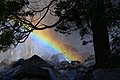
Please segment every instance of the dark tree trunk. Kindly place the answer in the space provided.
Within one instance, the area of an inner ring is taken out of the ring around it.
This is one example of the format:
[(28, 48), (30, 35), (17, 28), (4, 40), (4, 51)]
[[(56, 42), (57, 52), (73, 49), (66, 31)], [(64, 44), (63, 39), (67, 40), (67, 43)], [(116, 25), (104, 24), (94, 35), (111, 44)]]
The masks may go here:
[(107, 22), (105, 18), (104, 7), (104, 5), (103, 0), (94, 0), (95, 4), (94, 2), (95, 6), (94, 4), (94, 10), (93, 8), (94, 12), (93, 10), (94, 13), (92, 17), (92, 21), (93, 35), (94, 50), (95, 52), (96, 66), (98, 68), (104, 68), (108, 67), (107, 64), (107, 59), (110, 54), (110, 50), (109, 39), (107, 27)]

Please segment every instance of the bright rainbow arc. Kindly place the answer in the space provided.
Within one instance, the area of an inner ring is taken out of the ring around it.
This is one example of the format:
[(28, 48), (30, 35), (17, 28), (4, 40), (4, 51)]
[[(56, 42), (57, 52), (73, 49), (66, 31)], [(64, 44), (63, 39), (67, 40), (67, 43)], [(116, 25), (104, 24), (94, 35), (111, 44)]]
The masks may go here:
[[(47, 46), (54, 50), (58, 53), (62, 54), (69, 62), (73, 60), (77, 60), (82, 62), (82, 57), (79, 55), (81, 54), (79, 54), (75, 51), (67, 47), (70, 45), (65, 45), (62, 41), (58, 40), (56, 40), (54, 36), (51, 32), (47, 30), (48, 31), (45, 30), (43, 31), (35, 31), (32, 33), (32, 37), (38, 44), (42, 44), (41, 43), (45, 45), (43, 46)], [(39, 48), (39, 45), (38, 46)]]

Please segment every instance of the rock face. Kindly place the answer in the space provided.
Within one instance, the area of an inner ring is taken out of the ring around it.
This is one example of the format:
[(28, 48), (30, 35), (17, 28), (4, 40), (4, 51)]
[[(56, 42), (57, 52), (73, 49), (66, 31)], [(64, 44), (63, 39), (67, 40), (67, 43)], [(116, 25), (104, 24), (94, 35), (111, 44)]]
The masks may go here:
[(97, 69), (99, 70), (95, 70), (93, 73), (93, 76), (95, 80), (120, 80), (120, 69)]
[(20, 59), (17, 61), (11, 66), (4, 70), (0, 73), (0, 80), (120, 80), (120, 68), (116, 69), (94, 69), (94, 67), (93, 66), (87, 67), (83, 66), (79, 61), (71, 61), (71, 63), (66, 62), (68, 61), (61, 61), (63, 62), (59, 63), (59, 66), (54, 66), (54, 67), (44, 60), (39, 57), (40, 56), (35, 55), (30, 58), (25, 60), (24, 59)]
[(13, 66), (24, 65), (38, 65), (42, 67), (48, 67), (53, 69), (53, 66), (49, 64), (49, 63), (42, 59), (38, 56), (37, 55), (33, 55), (31, 58), (24, 60), (25, 59), (20, 59), (16, 62), (15, 62)]
[(15, 61), (15, 65), (14, 63), (13, 66), (3, 71), (1, 75), (0, 76), (0, 80), (13, 80), (11, 79), (16, 80), (51, 80), (50, 77), (49, 73), (47, 69), (43, 69), (45, 68), (49, 68), (53, 69), (53, 67), (48, 63), (39, 57), (40, 56), (35, 55), (30, 58), (26, 60), (22, 59), (21, 59), (16, 62)]

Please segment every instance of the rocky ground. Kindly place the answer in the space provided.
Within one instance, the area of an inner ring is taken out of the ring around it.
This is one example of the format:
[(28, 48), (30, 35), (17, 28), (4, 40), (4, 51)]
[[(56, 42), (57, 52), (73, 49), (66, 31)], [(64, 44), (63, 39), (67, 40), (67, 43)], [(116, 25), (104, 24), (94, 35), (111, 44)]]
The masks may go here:
[(0, 74), (0, 80), (120, 80), (120, 71), (119, 67), (118, 69), (100, 69), (94, 70), (93, 67), (89, 66), (83, 66), (83, 64), (82, 64), (78, 61), (73, 61), (70, 63), (66, 61), (63, 61), (59, 63), (57, 63), (53, 65), (52, 62), (48, 62), (40, 58), (39, 56), (35, 55), (30, 58), (25, 60), (24, 59), (20, 59), (13, 64), (9, 67), (3, 70)]

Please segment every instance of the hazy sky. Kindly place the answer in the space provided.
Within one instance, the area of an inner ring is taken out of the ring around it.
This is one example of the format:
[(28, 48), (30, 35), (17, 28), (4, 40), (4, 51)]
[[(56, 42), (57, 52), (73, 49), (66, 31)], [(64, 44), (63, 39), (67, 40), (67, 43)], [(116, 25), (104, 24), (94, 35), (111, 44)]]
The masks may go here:
[[(18, 60), (20, 58), (25, 58), (25, 59), (30, 57), (35, 54), (39, 55), (40, 56), (45, 59), (51, 58), (50, 57), (54, 54), (59, 54), (59, 53), (55, 51), (55, 50), (50, 47), (45, 47), (44, 43), (43, 45), (42, 42), (38, 44), (41, 44), (41, 46), (38, 46), (36, 42), (37, 41), (32, 41), (31, 36), (29, 36), (29, 37), (25, 43), (20, 43), (16, 48), (12, 50), (12, 49), (9, 50), (3, 54), (0, 54), (0, 57), (1, 61), (4, 60), (11, 60), (9, 61), (14, 60)], [(53, 32), (54, 36), (54, 38), (57, 40), (58, 39), (62, 41), (61, 45), (62, 44), (63, 44), (68, 47), (68, 51), (70, 49), (77, 51), (75, 52), (79, 52), (77, 53), (81, 55), (88, 56), (90, 52), (90, 54), (91, 54), (95, 53), (93, 51), (93, 46), (90, 44), (86, 45), (88, 46), (83, 46), (80, 40), (80, 37), (77, 31), (72, 33), (71, 35), (66, 36), (57, 32), (53, 31), (51, 28), (50, 30), (52, 30), (51, 32)]]
[[(26, 58), (30, 57), (34, 54), (38, 54), (38, 55), (43, 57), (46, 58), (49, 56), (49, 57), (53, 55), (53, 53), (56, 54), (58, 53), (54, 52), (54, 50), (51, 50), (47, 48), (43, 47), (45, 45), (37, 47), (36, 48), (36, 43), (33, 41), (32, 40), (30, 36), (29, 37), (25, 43), (20, 44), (14, 49), (13, 50), (11, 49), (6, 52), (6, 54), (0, 54), (1, 60), (8, 59), (12, 60), (16, 60), (20, 58)], [(84, 56), (88, 55), (88, 53), (92, 54), (94, 53), (92, 44), (88, 44), (87, 46), (83, 46), (81, 42), (80, 36), (79, 35), (79, 31), (72, 32), (72, 34), (67, 36), (64, 35), (54, 31), (55, 30), (51, 29), (48, 31), (52, 32), (53, 35), (56, 40), (58, 39), (62, 41), (62, 43), (60, 44), (69, 45), (69, 47), (68, 48), (76, 50), (78, 53), (78, 54), (82, 55), (86, 55)], [(48, 24), (52, 24), (53, 22), (57, 20), (54, 16), (54, 19), (52, 16), (48, 15), (47, 16), (44, 20), (44, 22)], [(33, 4), (37, 6), (39, 4)], [(52, 51), (52, 54), (49, 52)]]

